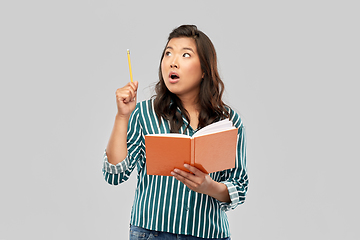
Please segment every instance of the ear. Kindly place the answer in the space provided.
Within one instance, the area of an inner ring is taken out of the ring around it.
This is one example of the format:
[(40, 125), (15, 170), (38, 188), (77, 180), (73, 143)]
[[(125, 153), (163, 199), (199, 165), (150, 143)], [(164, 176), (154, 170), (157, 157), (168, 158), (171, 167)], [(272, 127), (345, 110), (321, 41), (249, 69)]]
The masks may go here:
[(205, 74), (203, 71), (202, 76), (202, 80), (204, 78)]

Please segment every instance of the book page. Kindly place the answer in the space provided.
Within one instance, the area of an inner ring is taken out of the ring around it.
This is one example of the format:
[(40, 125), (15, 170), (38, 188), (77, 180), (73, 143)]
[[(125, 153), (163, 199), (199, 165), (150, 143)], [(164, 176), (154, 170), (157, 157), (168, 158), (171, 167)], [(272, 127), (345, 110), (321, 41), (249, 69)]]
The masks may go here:
[(211, 124), (201, 129), (192, 136), (195, 137), (196, 137), (204, 135), (221, 131), (236, 128), (234, 127), (233, 127), (232, 123), (229, 119), (225, 119)]
[(145, 136), (152, 136), (165, 137), (169, 137), (184, 138), (190, 138), (190, 136), (184, 134), (174, 133), (168, 133), (166, 134), (148, 134)]
[(194, 166), (198, 168), (202, 171), (206, 173), (214, 172), (236, 167), (235, 166), (236, 153), (237, 135), (237, 128), (232, 129), (200, 136), (194, 138), (195, 154)]

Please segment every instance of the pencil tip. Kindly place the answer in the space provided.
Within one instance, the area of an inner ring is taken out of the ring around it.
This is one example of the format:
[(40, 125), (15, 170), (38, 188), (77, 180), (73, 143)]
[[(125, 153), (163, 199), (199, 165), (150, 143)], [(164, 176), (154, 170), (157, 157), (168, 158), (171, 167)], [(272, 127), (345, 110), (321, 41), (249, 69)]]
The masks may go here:
[(131, 50), (127, 49), (127, 53), (130, 53), (130, 51)]

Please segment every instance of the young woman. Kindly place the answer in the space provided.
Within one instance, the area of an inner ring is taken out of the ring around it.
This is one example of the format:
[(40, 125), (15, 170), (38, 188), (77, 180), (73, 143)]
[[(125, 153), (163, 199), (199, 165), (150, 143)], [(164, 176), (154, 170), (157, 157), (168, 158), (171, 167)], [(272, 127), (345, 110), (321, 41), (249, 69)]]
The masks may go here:
[[(228, 220), (225, 212), (244, 202), (248, 184), (248, 178), (246, 168), (246, 149), (244, 127), (239, 115), (222, 102), (222, 96), (224, 87), (217, 70), (217, 58), (213, 44), (207, 36), (193, 25), (182, 25), (171, 32), (161, 58), (159, 73), (159, 81), (155, 86), (156, 96), (149, 100), (137, 103), (136, 96), (138, 85), (137, 81), (131, 82), (116, 91), (117, 106), (118, 110), (113, 129), (104, 156), (104, 164), (103, 171), (105, 179), (108, 183), (116, 185), (126, 181), (134, 169), (137, 168), (137, 185), (131, 214), (130, 239), (181, 239), (213, 239), (230, 239), (230, 234)], [(228, 170), (207, 174), (192, 166), (184, 165), (192, 174), (176, 168), (171, 172), (172, 176), (165, 176), (147, 175), (144, 136), (148, 134), (176, 132), (192, 136), (198, 130), (212, 123), (226, 118), (230, 119), (234, 126), (238, 128), (238, 139), (236, 155), (236, 167)]]

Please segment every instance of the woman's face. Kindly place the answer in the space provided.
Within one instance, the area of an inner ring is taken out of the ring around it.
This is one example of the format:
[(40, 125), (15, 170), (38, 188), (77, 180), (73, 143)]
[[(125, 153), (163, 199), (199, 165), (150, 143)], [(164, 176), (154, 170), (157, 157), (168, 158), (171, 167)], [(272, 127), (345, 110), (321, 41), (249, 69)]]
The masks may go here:
[(204, 74), (201, 69), (201, 65), (197, 51), (195, 40), (191, 38), (185, 37), (179, 38), (174, 38), (169, 41), (165, 49), (165, 53), (161, 63), (162, 76), (164, 80), (165, 84), (169, 91), (177, 95), (181, 100), (183, 97), (190, 98), (195, 98), (198, 96), (200, 89), (200, 84)]

